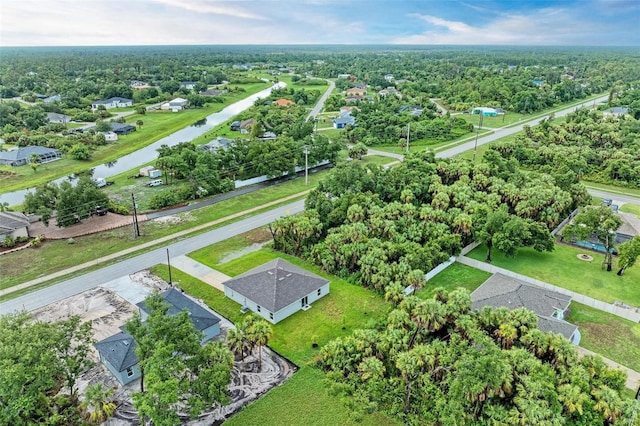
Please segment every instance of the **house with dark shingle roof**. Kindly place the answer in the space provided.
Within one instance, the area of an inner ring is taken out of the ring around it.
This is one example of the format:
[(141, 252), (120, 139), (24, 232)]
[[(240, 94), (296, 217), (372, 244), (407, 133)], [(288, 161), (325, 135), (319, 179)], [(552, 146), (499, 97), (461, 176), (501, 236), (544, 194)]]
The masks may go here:
[(0, 240), (3, 240), (7, 237), (15, 238), (22, 237), (27, 237), (29, 236), (28, 232), (29, 220), (23, 213), (6, 211), (8, 212), (0, 212)]
[(538, 328), (543, 331), (561, 334), (576, 345), (580, 343), (580, 334), (577, 327), (565, 321), (564, 317), (571, 301), (571, 296), (530, 284), (515, 278), (509, 277), (500, 273), (496, 273), (471, 293), (472, 305), (472, 310), (480, 310), (487, 306), (496, 308), (505, 307), (511, 310), (519, 308), (525, 308), (534, 312), (538, 317)]
[(8, 151), (0, 152), (0, 165), (20, 166), (30, 163), (32, 153), (38, 156), (38, 163), (46, 163), (60, 159), (62, 155), (60, 151), (56, 149), (49, 148), (38, 146), (28, 146)]
[(119, 97), (113, 97), (106, 100), (102, 100), (96, 101), (92, 103), (92, 111), (97, 111), (100, 105), (104, 106), (106, 110), (107, 109), (117, 108), (130, 107), (133, 105), (133, 100), (131, 99)]
[[(136, 343), (132, 336), (124, 330), (114, 335), (94, 344), (101, 361), (120, 383), (124, 385), (140, 377), (140, 370), (138, 366), (138, 359), (135, 353)], [(172, 316), (178, 314), (186, 309), (196, 330), (202, 332), (202, 344), (220, 334), (220, 319), (210, 311), (176, 289), (173, 288), (160, 294), (169, 307), (167, 314)], [(144, 301), (137, 304), (143, 321), (149, 316), (149, 312)]]
[(138, 359), (135, 353), (136, 343), (132, 336), (126, 332), (122, 331), (101, 341), (94, 344), (99, 356), (100, 360), (119, 382), (124, 385), (140, 377), (140, 370), (138, 366)]
[(225, 295), (240, 304), (243, 310), (250, 310), (274, 324), (301, 310), (307, 310), (313, 302), (328, 294), (330, 290), (329, 285), (329, 280), (309, 272), (282, 259), (278, 258), (248, 271), (234, 278), (223, 283)]

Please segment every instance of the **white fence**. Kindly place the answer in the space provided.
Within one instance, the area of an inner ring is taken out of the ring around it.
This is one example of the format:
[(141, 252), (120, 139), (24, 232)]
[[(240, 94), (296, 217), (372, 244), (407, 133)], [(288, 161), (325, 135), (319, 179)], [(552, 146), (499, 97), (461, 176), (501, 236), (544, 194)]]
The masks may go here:
[(455, 260), (459, 263), (479, 269), (493, 274), (498, 273), (515, 278), (528, 283), (554, 291), (571, 296), (572, 300), (605, 312), (613, 314), (636, 323), (640, 322), (640, 308), (629, 307), (606, 303), (578, 293), (532, 278), (520, 274), (473, 259), (461, 256)]
[[(264, 182), (276, 178), (274, 177), (268, 177), (265, 175), (256, 177), (244, 180), (236, 180), (234, 183), (236, 189), (255, 184)], [(326, 165), (330, 163), (327, 159), (317, 163), (309, 166), (309, 172), (313, 168)], [(305, 170), (305, 166), (295, 166), (295, 173)], [(280, 176), (287, 176), (289, 172), (285, 172)]]

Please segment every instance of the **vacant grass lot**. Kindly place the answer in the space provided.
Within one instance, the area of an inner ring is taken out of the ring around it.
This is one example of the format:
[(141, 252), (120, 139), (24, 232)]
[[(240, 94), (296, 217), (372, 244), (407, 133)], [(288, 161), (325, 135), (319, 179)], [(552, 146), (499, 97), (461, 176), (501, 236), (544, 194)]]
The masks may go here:
[[(553, 252), (545, 252), (541, 253), (528, 248), (520, 249), (516, 257), (512, 258), (507, 258), (496, 250), (492, 251), (492, 264), (512, 271), (568, 289), (608, 303), (619, 301), (635, 306), (640, 306), (640, 267), (636, 265), (628, 269), (622, 277), (616, 275), (617, 268), (609, 272), (600, 268), (604, 258), (604, 254), (557, 243)], [(484, 261), (486, 256), (486, 246), (480, 246), (467, 255), (472, 258)], [(594, 257), (593, 262), (586, 262), (577, 258), (579, 253), (585, 253)]]
[[(300, 370), (288, 381), (244, 409), (225, 424), (236, 425), (260, 424), (267, 425), (322, 425), (333, 424), (356, 425), (349, 412), (338, 397), (329, 395), (323, 383), (323, 373), (315, 367), (313, 359), (318, 350), (312, 347), (313, 342), (321, 346), (333, 338), (350, 334), (355, 329), (372, 324), (392, 308), (381, 296), (332, 276), (323, 274), (315, 267), (295, 258), (267, 249), (254, 252), (222, 265), (215, 264), (214, 260), (243, 248), (242, 238), (231, 243), (221, 242), (193, 253), (192, 257), (229, 275), (236, 275), (268, 261), (280, 257), (331, 280), (331, 293), (315, 302), (310, 310), (299, 312), (273, 326), (273, 336), (268, 345), (300, 366)], [(244, 315), (240, 311), (240, 305), (224, 297), (223, 293), (192, 277), (172, 268), (172, 280), (179, 281), (178, 286), (194, 296), (202, 299), (213, 309), (234, 322), (241, 321)], [(361, 425), (386, 425), (398, 424), (378, 412), (363, 418)], [(153, 268), (153, 272), (167, 279), (168, 271), (166, 265), (159, 265)], [(250, 242), (244, 239), (244, 247)]]
[(454, 263), (427, 282), (426, 287), (416, 293), (416, 295), (423, 299), (431, 299), (435, 293), (434, 290), (439, 287), (443, 288), (447, 291), (451, 291), (461, 287), (466, 289), (471, 293), (492, 275), (491, 274), (481, 270), (457, 263)]
[(579, 327), (581, 335), (581, 346), (619, 363), (636, 371), (640, 371), (640, 324), (635, 323), (576, 302), (572, 302), (570, 306), (570, 314), (566, 320)]
[(119, 137), (118, 142), (105, 145), (94, 151), (91, 161), (77, 161), (66, 157), (54, 162), (40, 165), (35, 173), (28, 167), (15, 167), (10, 169), (16, 175), (6, 176), (0, 176), (3, 192), (7, 192), (41, 185), (52, 180), (96, 166), (103, 163), (115, 160), (126, 154), (130, 153), (146, 146), (211, 114), (219, 111), (231, 104), (252, 94), (269, 87), (269, 83), (264, 82), (242, 85), (237, 85), (246, 91), (225, 96), (223, 103), (211, 103), (204, 107), (196, 109), (187, 109), (179, 113), (163, 112), (150, 112), (144, 116), (135, 114), (126, 117), (126, 122), (134, 125), (138, 120), (142, 120), (144, 124), (141, 129), (131, 134)]

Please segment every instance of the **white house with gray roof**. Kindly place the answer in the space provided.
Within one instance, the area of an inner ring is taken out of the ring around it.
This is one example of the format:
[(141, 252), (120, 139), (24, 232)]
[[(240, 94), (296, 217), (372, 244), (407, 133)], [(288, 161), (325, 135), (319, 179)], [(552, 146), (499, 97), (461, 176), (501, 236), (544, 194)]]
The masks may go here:
[(310, 308), (312, 303), (328, 294), (330, 290), (328, 280), (305, 270), (282, 259), (278, 258), (255, 268), (223, 283), (225, 295), (240, 304), (243, 310), (250, 310), (274, 324), (301, 310), (306, 310)]
[(93, 102), (91, 107), (93, 112), (97, 111), (101, 104), (106, 109), (118, 108), (131, 107), (133, 104), (133, 100), (131, 99), (119, 97), (113, 97), (106, 100), (100, 100)]
[[(135, 353), (136, 343), (132, 336), (124, 330), (114, 335), (94, 344), (101, 361), (120, 383), (124, 385), (140, 377), (140, 370), (138, 366), (138, 359)], [(171, 316), (178, 314), (186, 309), (195, 329), (202, 333), (202, 343), (207, 342), (220, 334), (220, 318), (175, 288), (173, 288), (160, 294), (169, 308), (167, 314)], [(144, 301), (137, 304), (143, 321), (149, 316), (149, 312)]]
[(60, 159), (63, 156), (59, 150), (40, 146), (27, 146), (8, 151), (0, 152), (0, 165), (20, 166), (25, 165), (31, 162), (31, 156), (36, 154), (38, 163), (46, 163)]
[(505, 307), (511, 310), (519, 308), (525, 308), (534, 312), (538, 317), (538, 328), (544, 332), (560, 333), (576, 345), (580, 343), (580, 335), (578, 327), (563, 320), (571, 301), (571, 296), (529, 284), (523, 281), (502, 274), (496, 273), (471, 293), (472, 305), (472, 310), (480, 310), (487, 306), (496, 308)]

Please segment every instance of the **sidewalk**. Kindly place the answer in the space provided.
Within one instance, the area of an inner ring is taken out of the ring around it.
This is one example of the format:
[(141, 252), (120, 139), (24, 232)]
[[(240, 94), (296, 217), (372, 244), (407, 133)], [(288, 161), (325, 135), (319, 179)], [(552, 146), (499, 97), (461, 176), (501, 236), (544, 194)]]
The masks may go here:
[(199, 262), (185, 255), (181, 255), (171, 260), (171, 265), (176, 268), (204, 282), (221, 291), (225, 291), (222, 283), (230, 279), (230, 277)]
[(182, 231), (115, 253), (69, 268), (62, 270), (52, 274), (29, 281), (0, 291), (0, 297), (11, 293), (17, 291), (77, 272), (118, 258), (165, 242), (177, 239), (190, 234), (243, 216), (287, 201), (301, 197), (309, 193), (310, 189), (249, 209), (206, 223), (196, 226), (187, 230)]
[(640, 383), (640, 373), (633, 370), (629, 368), (615, 362), (601, 355), (584, 348), (580, 346), (575, 346), (580, 356), (591, 355), (596, 356), (600, 356), (606, 364), (614, 369), (618, 369), (622, 370), (627, 374), (626, 387), (633, 390), (637, 390)]

